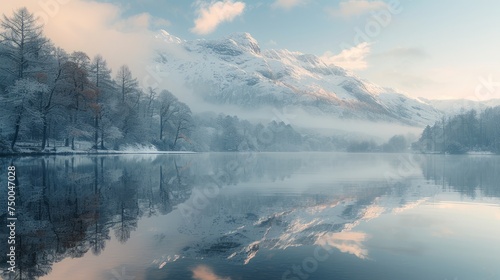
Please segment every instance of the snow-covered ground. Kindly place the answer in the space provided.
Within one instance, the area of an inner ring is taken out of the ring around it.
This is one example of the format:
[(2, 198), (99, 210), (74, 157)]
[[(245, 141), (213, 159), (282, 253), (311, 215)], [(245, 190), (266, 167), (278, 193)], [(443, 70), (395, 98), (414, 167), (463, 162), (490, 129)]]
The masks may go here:
[(39, 143), (35, 143), (19, 142), (16, 146), (16, 152), (0, 152), (0, 155), (13, 155), (48, 154), (62, 154), (60, 155), (69, 154), (183, 154), (196, 153), (191, 151), (159, 151), (154, 145), (141, 145), (143, 144), (128, 145), (119, 150), (112, 150), (108, 149), (104, 150), (97, 150), (92, 148), (92, 144), (90, 142), (82, 141), (77, 141), (75, 144), (75, 149), (64, 146), (51, 146), (47, 147), (43, 150), (40, 149)]

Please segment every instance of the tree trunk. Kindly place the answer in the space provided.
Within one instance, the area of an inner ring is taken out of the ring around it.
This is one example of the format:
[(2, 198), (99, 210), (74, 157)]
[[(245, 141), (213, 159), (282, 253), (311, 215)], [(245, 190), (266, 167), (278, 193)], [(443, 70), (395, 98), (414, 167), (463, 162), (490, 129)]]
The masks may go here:
[(18, 136), (20, 128), (20, 124), (22, 116), (22, 111), (18, 116), (17, 121), (16, 119), (15, 130), (14, 135), (11, 144), (11, 149), (13, 150), (15, 146)]
[(46, 114), (44, 114), (43, 119), (43, 131), (42, 140), (41, 149), (44, 150), (46, 146), (47, 142), (48, 135), (47, 130), (47, 126), (48, 126), (47, 122), (47, 118)]
[(175, 137), (174, 142), (171, 149), (174, 150), (177, 142), (179, 138), (180, 131), (181, 125), (181, 124), (180, 122), (179, 125), (177, 127), (176, 133)]
[(104, 131), (101, 127), (101, 139), (100, 146), (101, 144), (101, 148), (103, 151), (105, 147), (104, 146)]

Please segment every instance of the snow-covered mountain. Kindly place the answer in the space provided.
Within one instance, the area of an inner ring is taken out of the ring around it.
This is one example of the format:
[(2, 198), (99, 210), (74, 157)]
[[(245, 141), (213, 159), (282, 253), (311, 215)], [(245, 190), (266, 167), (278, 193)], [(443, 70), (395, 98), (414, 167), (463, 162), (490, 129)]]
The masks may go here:
[(270, 106), (274, 108), (294, 110), (299, 108), (314, 116), (329, 116), (345, 119), (355, 119), (393, 122), (421, 126), (432, 123), (441, 117), (441, 112), (426, 102), (406, 96), (391, 89), (382, 87), (361, 79), (342, 68), (327, 64), (318, 56), (285, 50), (262, 50), (256, 40), (249, 33), (238, 33), (219, 40), (201, 40), (185, 41), (162, 30), (156, 37), (162, 42), (158, 46), (154, 69), (164, 75), (175, 77), (175, 81), (183, 83), (206, 102), (218, 105), (232, 104), (244, 109), (256, 109)]

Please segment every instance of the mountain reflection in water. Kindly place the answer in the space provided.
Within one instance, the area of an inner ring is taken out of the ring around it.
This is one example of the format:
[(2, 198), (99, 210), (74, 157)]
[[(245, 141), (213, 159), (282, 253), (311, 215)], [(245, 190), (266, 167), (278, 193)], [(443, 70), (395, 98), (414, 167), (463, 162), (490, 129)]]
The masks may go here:
[[(457, 233), (441, 221), (434, 222), (426, 220), (425, 211), (431, 211), (429, 217), (439, 217), (438, 209), (453, 209), (457, 214), (484, 211), (484, 221), (463, 221), (480, 227), (487, 223), (495, 230), (500, 219), (498, 204), (500, 195), (500, 158), (493, 156), (460, 156), (380, 154), (258, 153), (211, 153), (183, 155), (66, 156), (1, 159), (3, 169), (12, 162), (16, 166), (19, 187), (16, 199), (18, 217), (16, 275), (6, 272), (6, 255), (2, 252), (0, 264), (4, 270), (3, 279), (63, 279), (69, 275), (74, 279), (267, 279), (280, 279), (290, 271), (288, 279), (300, 279), (301, 274), (293, 274), (291, 267), (314, 255), (314, 248), (329, 248), (331, 256), (324, 263), (332, 263), (335, 255), (335, 265), (321, 263), (310, 273), (302, 272), (310, 279), (324, 279), (324, 275), (338, 274), (340, 279), (370, 279), (365, 275), (382, 269), (386, 256), (380, 252), (424, 254), (426, 245), (397, 244), (401, 236), (386, 240), (396, 226), (395, 221), (408, 227), (419, 227), (423, 236), (450, 237), (467, 240), (466, 229)], [(353, 262), (364, 261), (366, 271), (354, 274), (334, 268), (344, 261)], [(440, 279), (457, 277), (437, 270), (432, 274)], [(499, 270), (487, 267), (484, 275), (496, 276)], [(7, 240), (7, 231), (2, 227), (0, 240)], [(5, 221), (7, 210), (2, 208), (0, 214)], [(383, 277), (371, 279), (396, 279), (382, 273)], [(499, 237), (489, 237), (490, 241), (500, 243)], [(6, 205), (6, 195), (1, 195), (2, 205)], [(413, 279), (428, 279), (417, 273)], [(386, 225), (384, 233), (380, 233), (380, 224)], [(4, 176), (0, 180), (0, 185), (7, 185)], [(477, 279), (490, 279), (476, 274)]]

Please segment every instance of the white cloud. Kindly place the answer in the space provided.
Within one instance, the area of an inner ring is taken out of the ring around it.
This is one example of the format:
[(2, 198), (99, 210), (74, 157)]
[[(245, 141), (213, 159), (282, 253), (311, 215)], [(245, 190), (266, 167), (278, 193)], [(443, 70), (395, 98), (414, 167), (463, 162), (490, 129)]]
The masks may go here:
[(118, 20), (113, 24), (115, 28), (124, 31), (139, 31), (151, 29), (159, 29), (167, 27), (171, 25), (171, 22), (165, 19), (153, 17), (148, 13), (140, 13), (142, 14), (135, 15), (124, 19)]
[(304, 4), (308, 1), (306, 0), (276, 0), (273, 4), (272, 6), (275, 8), (281, 8), (287, 10), (288, 10), (296, 6)]
[(128, 64), (134, 75), (141, 80), (144, 76), (148, 75), (146, 67), (154, 49), (152, 45), (154, 32), (150, 29), (167, 26), (170, 24), (167, 20), (154, 17), (146, 13), (126, 17), (122, 16), (124, 11), (121, 6), (108, 3), (84, 0), (64, 0), (42, 1), (20, 0), (18, 1), (3, 1), (0, 13), (4, 13), (9, 16), (20, 7), (27, 7), (29, 11), (37, 15), (44, 24), (44, 33), (55, 45), (64, 49), (68, 52), (82, 51), (92, 57), (100, 53), (107, 61), (109, 66), (116, 70), (120, 65)]
[(365, 14), (371, 11), (379, 10), (381, 9), (388, 8), (388, 5), (383, 1), (378, 0), (374, 1), (362, 0), (348, 0), (340, 3), (338, 9), (329, 9), (328, 12), (332, 15), (336, 17), (342, 17), (347, 18), (360, 15)]
[(362, 70), (368, 68), (367, 57), (371, 51), (371, 43), (363, 42), (349, 49), (345, 49), (339, 54), (334, 54), (329, 51), (325, 52), (321, 58), (324, 62), (328, 64), (332, 64), (349, 70)]
[(224, 1), (213, 2), (210, 4), (206, 4), (201, 3), (197, 12), (198, 16), (195, 21), (195, 26), (190, 30), (194, 33), (204, 35), (213, 32), (221, 22), (228, 22), (232, 21), (236, 17), (242, 14), (245, 8), (245, 3), (241, 2), (234, 2), (231, 0), (226, 0)]
[(150, 15), (146, 13), (142, 13), (142, 14), (135, 15), (121, 20), (116, 21), (114, 25), (115, 28), (122, 31), (129, 32), (147, 29), (149, 28), (151, 17)]

